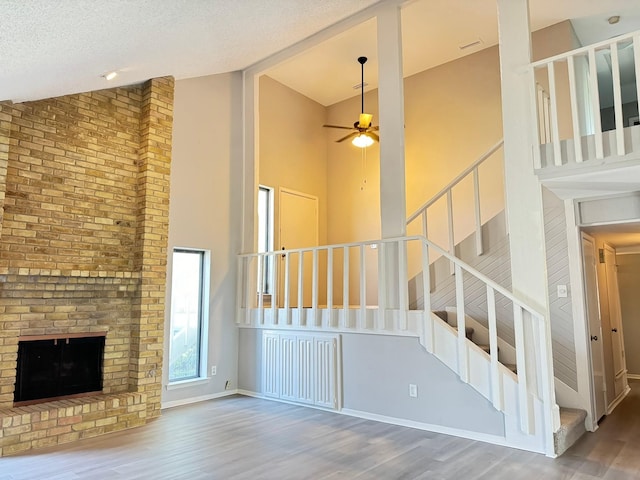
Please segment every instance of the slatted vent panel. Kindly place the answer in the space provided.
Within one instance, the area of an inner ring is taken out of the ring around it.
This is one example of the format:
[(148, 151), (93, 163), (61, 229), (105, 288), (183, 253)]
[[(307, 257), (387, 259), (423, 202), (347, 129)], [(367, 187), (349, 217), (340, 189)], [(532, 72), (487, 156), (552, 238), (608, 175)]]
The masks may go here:
[(265, 396), (275, 397), (279, 397), (280, 393), (279, 376), (278, 374), (280, 366), (280, 336), (276, 334), (265, 333), (263, 337), (263, 351), (262, 374), (262, 380), (263, 392)]
[(264, 392), (265, 396), (280, 398), (284, 400), (315, 405), (336, 410), (340, 408), (339, 401), (340, 397), (339, 372), (341, 368), (340, 358), (340, 335), (317, 335), (282, 333), (270, 331), (263, 334), (263, 365), (262, 369)]

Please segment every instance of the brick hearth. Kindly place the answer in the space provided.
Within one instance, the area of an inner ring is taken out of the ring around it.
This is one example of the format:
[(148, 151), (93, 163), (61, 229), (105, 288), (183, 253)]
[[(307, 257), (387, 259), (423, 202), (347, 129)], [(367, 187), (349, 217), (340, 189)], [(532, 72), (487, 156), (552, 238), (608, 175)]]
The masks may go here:
[[(136, 86), (86, 93), (20, 104), (0, 103), (0, 456), (47, 445), (61, 443), (139, 425), (159, 415), (161, 385), (173, 95), (173, 78), (160, 78)], [(103, 395), (14, 408), (13, 401), (19, 336), (75, 333), (106, 332)]]

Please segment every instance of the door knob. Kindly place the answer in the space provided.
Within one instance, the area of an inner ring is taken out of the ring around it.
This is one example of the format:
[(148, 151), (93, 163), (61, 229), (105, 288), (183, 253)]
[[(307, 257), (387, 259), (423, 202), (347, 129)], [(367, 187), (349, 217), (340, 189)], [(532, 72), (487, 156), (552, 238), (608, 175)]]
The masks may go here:
[(591, 340), (593, 341), (597, 341), (598, 339), (598, 337), (596, 336), (591, 336)]
[(616, 332), (617, 334), (618, 330), (617, 328), (612, 328), (611, 332), (612, 330), (612, 332)]

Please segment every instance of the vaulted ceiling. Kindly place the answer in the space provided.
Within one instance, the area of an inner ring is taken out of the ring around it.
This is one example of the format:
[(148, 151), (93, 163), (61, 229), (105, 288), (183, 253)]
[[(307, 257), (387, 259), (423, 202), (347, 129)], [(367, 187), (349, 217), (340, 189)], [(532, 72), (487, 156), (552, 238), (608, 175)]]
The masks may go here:
[[(377, 0), (112, 0), (105, 1), (85, 0), (0, 0), (0, 100), (21, 101), (135, 83), (157, 76), (172, 75), (178, 79), (241, 70), (335, 23), (375, 4)], [(409, 75), (497, 43), (496, 0), (414, 0), (407, 3), (403, 11), (405, 74)], [(326, 105), (355, 94), (352, 87), (358, 80), (359, 66), (354, 60), (362, 54), (372, 58), (367, 65), (367, 81), (372, 89), (376, 84), (375, 22), (368, 22), (288, 62), (272, 72), (274, 77)], [(530, 0), (532, 25), (535, 29), (572, 18), (579, 35), (592, 42), (589, 32), (614, 36), (617, 30), (631, 29), (628, 22), (640, 20), (640, 6), (636, 0)], [(610, 14), (622, 14), (622, 22), (612, 29), (604, 22)], [(109, 83), (101, 76), (115, 70), (119, 75)], [(461, 51), (460, 46), (479, 40), (479, 45)], [(325, 81), (346, 76), (345, 82)]]

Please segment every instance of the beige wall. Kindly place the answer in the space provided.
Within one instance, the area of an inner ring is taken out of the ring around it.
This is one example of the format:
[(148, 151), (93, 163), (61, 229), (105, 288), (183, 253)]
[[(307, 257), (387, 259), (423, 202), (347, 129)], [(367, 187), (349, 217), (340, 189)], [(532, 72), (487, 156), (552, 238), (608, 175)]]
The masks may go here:
[(640, 349), (638, 348), (640, 336), (640, 297), (639, 293), (640, 285), (640, 254), (629, 254), (627, 255), (617, 255), (616, 259), (618, 266), (618, 277), (622, 316), (625, 347), (626, 364), (629, 374), (640, 375)]
[[(346, 142), (336, 143), (345, 131), (316, 128), (324, 122), (348, 126), (356, 122), (360, 108), (360, 97), (356, 96), (325, 108), (267, 77), (263, 77), (260, 86), (260, 183), (272, 186), (291, 186), (295, 183), (304, 185), (294, 189), (310, 192), (312, 188), (325, 189), (321, 198), (321, 223), (326, 218), (326, 243), (332, 244), (380, 238), (379, 152), (377, 144), (363, 151)], [(498, 141), (502, 138), (499, 58), (496, 46), (405, 78), (405, 122), (407, 214), (413, 212)], [(482, 222), (486, 222), (504, 208), (502, 154), (500, 150), (488, 160), (480, 170), (480, 199)], [(474, 231), (473, 188), (470, 177), (454, 189), (455, 241), (460, 242)], [(569, 23), (565, 22), (534, 34), (535, 56), (548, 56), (575, 47), (575, 37)], [(446, 207), (444, 199), (429, 210), (429, 237), (438, 244), (447, 246)], [(376, 305), (377, 254), (367, 248), (367, 302)], [(377, 89), (365, 94), (365, 110), (374, 115), (373, 124), (379, 125)], [(353, 287), (358, 285), (357, 257), (353, 251), (350, 275)], [(337, 256), (334, 270), (337, 277), (342, 274), (342, 258)], [(333, 291), (337, 302), (341, 301), (342, 287), (338, 282)], [(349, 302), (357, 304), (359, 292), (352, 288)], [(408, 229), (409, 234), (421, 233), (417, 222)], [(309, 172), (313, 172), (315, 184), (307, 184)], [(315, 123), (303, 121), (316, 117)]]
[(260, 78), (259, 131), (259, 184), (274, 188), (274, 223), (275, 227), (274, 248), (280, 249), (278, 226), (279, 226), (279, 212), (278, 195), (280, 187), (316, 196), (319, 201), (319, 244), (327, 244), (327, 172), (326, 135), (321, 126), (325, 123), (326, 112), (323, 106), (266, 76)]
[[(532, 33), (532, 56), (534, 61), (550, 57), (580, 47), (579, 43), (570, 21), (565, 21)], [(568, 71), (566, 62), (557, 62), (554, 66), (555, 70), (558, 112), (558, 120), (560, 139), (573, 138), (573, 133), (570, 104)], [(536, 70), (536, 81), (544, 88), (547, 93), (550, 92), (547, 68)]]
[[(236, 255), (240, 249), (241, 213), (241, 117), (241, 76), (237, 74), (224, 74), (177, 81), (175, 85), (173, 152), (169, 222), (169, 256), (168, 261), (166, 330), (170, 332), (169, 324), (172, 251), (175, 247), (197, 248), (211, 251), (208, 331), (209, 335), (208, 366), (217, 365), (217, 375), (196, 386), (163, 392), (163, 404), (224, 392), (225, 382), (229, 379), (231, 388), (237, 387), (237, 329), (235, 325), (235, 293)], [(164, 384), (167, 383), (168, 368), (164, 368)], [(168, 335), (165, 341), (165, 351), (169, 352)]]

